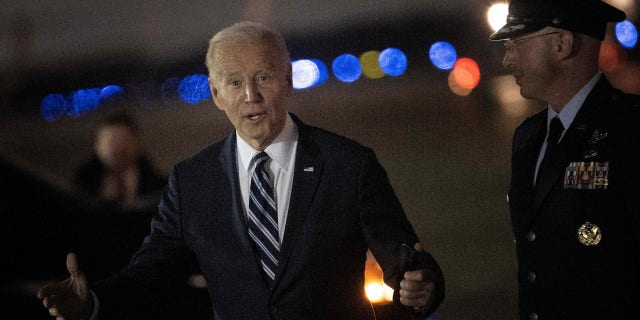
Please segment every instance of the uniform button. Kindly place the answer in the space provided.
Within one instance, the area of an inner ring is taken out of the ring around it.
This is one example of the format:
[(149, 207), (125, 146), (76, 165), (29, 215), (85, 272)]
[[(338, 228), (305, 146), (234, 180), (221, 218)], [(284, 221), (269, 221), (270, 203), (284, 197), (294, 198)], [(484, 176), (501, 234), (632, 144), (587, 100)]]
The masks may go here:
[(538, 320), (538, 315), (535, 313), (530, 313), (529, 316), (529, 320)]
[(532, 242), (536, 239), (536, 235), (533, 231), (529, 231), (526, 236), (527, 240), (531, 242)]
[(527, 278), (529, 282), (534, 282), (536, 279), (536, 274), (532, 272), (530, 272), (529, 274), (528, 272)]

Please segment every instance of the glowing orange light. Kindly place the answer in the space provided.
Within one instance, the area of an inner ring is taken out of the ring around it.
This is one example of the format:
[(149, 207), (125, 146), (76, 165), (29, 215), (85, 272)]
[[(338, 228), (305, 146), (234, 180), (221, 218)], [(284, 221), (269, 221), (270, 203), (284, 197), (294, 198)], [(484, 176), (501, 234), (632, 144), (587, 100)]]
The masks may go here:
[(380, 303), (392, 301), (393, 295), (393, 290), (384, 283), (382, 270), (373, 256), (368, 252), (365, 268), (365, 284), (364, 288), (365, 294), (371, 303)]
[(473, 89), (464, 88), (461, 86), (459, 84), (456, 80), (454, 76), (454, 72), (453, 71), (449, 73), (448, 80), (448, 84), (451, 91), (457, 95), (461, 96), (465, 96), (469, 95), (472, 91)]
[(452, 71), (455, 82), (461, 87), (467, 89), (471, 89), (475, 88), (478, 84), (480, 80), (480, 70), (476, 62), (469, 58), (459, 58), (456, 62)]

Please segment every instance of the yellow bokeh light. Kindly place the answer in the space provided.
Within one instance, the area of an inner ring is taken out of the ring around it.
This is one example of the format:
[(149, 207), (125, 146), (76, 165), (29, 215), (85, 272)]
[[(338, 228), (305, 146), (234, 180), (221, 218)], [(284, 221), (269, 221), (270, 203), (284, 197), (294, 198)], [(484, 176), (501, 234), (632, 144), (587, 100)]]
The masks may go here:
[(374, 50), (368, 51), (362, 54), (359, 59), (362, 67), (362, 72), (367, 78), (374, 79), (378, 79), (384, 77), (385, 73), (381, 68), (379, 64), (378, 57), (379, 59), (380, 52)]

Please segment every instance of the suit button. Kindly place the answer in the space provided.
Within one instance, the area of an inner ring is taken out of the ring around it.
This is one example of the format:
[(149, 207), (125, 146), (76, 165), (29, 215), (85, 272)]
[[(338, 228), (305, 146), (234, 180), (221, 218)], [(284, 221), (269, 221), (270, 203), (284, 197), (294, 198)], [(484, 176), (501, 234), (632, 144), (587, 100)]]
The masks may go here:
[(536, 238), (536, 234), (532, 231), (529, 231), (526, 236), (526, 237), (529, 242), (533, 242)]
[(530, 313), (529, 316), (529, 320), (538, 320), (539, 317), (538, 316), (536, 313)]
[(536, 279), (536, 274), (532, 272), (529, 272), (527, 276), (527, 280), (530, 282), (534, 282)]

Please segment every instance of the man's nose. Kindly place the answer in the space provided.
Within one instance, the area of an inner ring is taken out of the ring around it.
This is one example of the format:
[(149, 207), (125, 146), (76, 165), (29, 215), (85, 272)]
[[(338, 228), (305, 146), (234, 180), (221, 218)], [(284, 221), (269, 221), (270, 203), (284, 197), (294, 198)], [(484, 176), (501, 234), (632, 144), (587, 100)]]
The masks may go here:
[(257, 85), (253, 82), (248, 82), (246, 86), (245, 87), (245, 102), (255, 102), (259, 101), (263, 98), (262, 97)]

